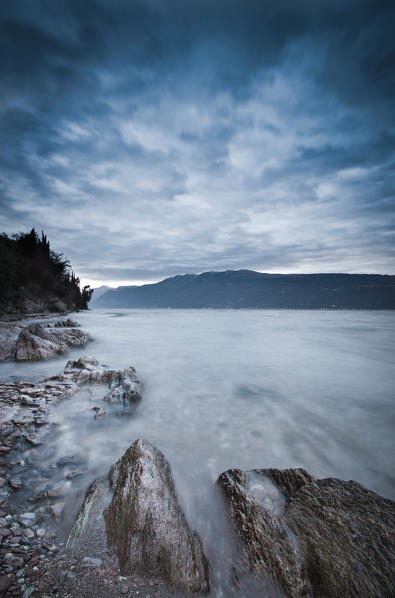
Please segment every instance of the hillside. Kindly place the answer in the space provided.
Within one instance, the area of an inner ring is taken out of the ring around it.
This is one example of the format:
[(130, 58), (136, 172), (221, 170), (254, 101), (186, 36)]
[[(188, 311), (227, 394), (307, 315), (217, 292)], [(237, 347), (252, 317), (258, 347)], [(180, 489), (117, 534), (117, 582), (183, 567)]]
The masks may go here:
[(264, 274), (248, 270), (229, 271), (222, 272), (206, 272), (199, 275), (189, 274), (168, 278), (158, 283), (139, 286), (124, 286), (109, 290), (96, 300), (95, 307), (112, 308), (134, 307), (149, 308), (292, 308), (315, 309), (337, 308), (342, 309), (395, 309), (395, 276), (368, 274), (300, 274), (296, 275)]
[(70, 265), (64, 257), (51, 249), (49, 241), (44, 233), (39, 238), (33, 227), (30, 233), (22, 233), (9, 237), (5, 234), (0, 235), (0, 314), (15, 314), (50, 312), (64, 312), (76, 309), (86, 309), (92, 293), (88, 285), (81, 290), (79, 280), (71, 269)]

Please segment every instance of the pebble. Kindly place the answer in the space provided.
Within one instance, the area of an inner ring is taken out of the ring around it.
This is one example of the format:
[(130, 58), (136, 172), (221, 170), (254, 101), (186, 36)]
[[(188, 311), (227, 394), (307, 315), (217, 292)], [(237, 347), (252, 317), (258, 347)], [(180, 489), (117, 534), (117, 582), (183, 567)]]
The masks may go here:
[(12, 478), (8, 479), (8, 481), (9, 485), (14, 489), (18, 489), (22, 488), (23, 484), (21, 480), (18, 478)]
[(26, 513), (22, 513), (19, 517), (21, 523), (27, 527), (28, 526), (36, 521), (36, 513), (32, 512), (24, 512)]
[(29, 539), (35, 538), (34, 537), (34, 531), (29, 528), (26, 528), (24, 531), (24, 536)]
[(0, 593), (2, 594), (6, 592), (9, 588), (11, 584), (11, 578), (7, 575), (0, 575)]
[(82, 561), (82, 564), (86, 566), (91, 566), (100, 567), (102, 564), (102, 559), (98, 558), (88, 557), (84, 557)]
[(46, 533), (46, 530), (44, 528), (40, 528), (36, 531), (37, 537), (41, 538), (45, 537)]
[(4, 527), (0, 529), (0, 536), (5, 537), (6, 537), (10, 536), (12, 532), (7, 528)]

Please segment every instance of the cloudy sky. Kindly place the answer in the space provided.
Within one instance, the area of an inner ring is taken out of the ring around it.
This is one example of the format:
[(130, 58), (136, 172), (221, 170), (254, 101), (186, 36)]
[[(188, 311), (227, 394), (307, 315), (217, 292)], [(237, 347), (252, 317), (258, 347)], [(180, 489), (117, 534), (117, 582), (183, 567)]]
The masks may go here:
[(155, 281), (174, 274), (212, 270), (248, 268), (266, 272), (362, 272), (395, 273), (394, 212), (395, 121), (394, 112), (395, 13), (392, 2), (355, 0), (140, 0), (47, 0), (2, 0), (0, 7), (0, 230), (10, 233), (36, 228), (47, 233), (55, 250), (66, 255), (85, 283), (118, 285)]

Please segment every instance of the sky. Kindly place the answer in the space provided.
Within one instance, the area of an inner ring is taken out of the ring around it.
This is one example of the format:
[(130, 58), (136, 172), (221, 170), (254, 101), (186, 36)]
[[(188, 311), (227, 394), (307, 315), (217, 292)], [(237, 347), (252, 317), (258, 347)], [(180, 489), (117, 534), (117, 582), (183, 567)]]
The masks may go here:
[(393, 2), (356, 0), (207, 0), (66, 0), (1, 0), (0, 11), (0, 231), (10, 234), (35, 228), (46, 233), (54, 250), (65, 255), (84, 283), (115, 286), (156, 281), (176, 274), (246, 268), (266, 272), (369, 272), (395, 274), (395, 175), (395, 12)]

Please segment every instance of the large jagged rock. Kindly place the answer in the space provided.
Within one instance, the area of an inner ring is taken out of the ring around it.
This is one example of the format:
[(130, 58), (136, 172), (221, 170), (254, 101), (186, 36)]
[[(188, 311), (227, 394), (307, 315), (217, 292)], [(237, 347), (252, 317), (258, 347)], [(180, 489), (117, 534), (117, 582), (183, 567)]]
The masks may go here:
[(234, 581), (250, 576), (265, 583), (270, 582), (288, 597), (311, 596), (322, 598), (384, 598), (393, 596), (393, 566), (395, 553), (393, 535), (395, 516), (395, 503), (368, 490), (355, 482), (332, 479), (318, 480), (302, 469), (290, 470), (263, 469), (246, 472), (239, 470), (230, 470), (222, 474), (218, 480), (237, 539), (239, 554), (233, 566)]
[(144, 440), (136, 440), (109, 472), (110, 487), (113, 492), (112, 500), (105, 514), (108, 541), (110, 546), (118, 556), (121, 572), (125, 574), (137, 573), (146, 575), (159, 576), (177, 590), (194, 593), (203, 593), (209, 590), (209, 566), (199, 536), (191, 530), (178, 503), (169, 465), (160, 451)]
[(83, 554), (84, 541), (91, 547), (90, 538), (95, 537), (102, 528), (104, 515), (108, 544), (117, 556), (122, 574), (127, 575), (135, 573), (143, 576), (161, 578), (172, 588), (185, 594), (203, 594), (209, 591), (209, 566), (199, 536), (191, 530), (178, 503), (169, 465), (160, 451), (144, 440), (137, 440), (127, 450), (121, 459), (111, 468), (108, 478), (97, 481), (89, 489), (83, 506), (70, 533), (67, 546)]
[(20, 332), (15, 344), (15, 361), (33, 361), (49, 359), (49, 358), (67, 353), (70, 347), (83, 346), (90, 340), (90, 335), (86, 332), (77, 328), (70, 328), (59, 330), (52, 330), (45, 328), (39, 324), (35, 323), (23, 328)]

